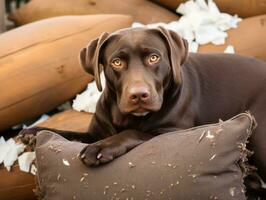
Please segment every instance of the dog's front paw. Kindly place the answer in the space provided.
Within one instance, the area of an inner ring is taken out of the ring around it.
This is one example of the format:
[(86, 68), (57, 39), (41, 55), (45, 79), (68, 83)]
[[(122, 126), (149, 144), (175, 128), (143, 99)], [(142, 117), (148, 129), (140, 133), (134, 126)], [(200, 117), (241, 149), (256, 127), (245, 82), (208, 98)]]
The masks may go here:
[(40, 129), (38, 127), (34, 127), (34, 128), (25, 129), (21, 130), (16, 138), (16, 140), (21, 142), (30, 147), (34, 148), (36, 143), (36, 136), (38, 131), (39, 133)]
[(44, 130), (44, 128), (40, 127), (32, 127), (34, 128), (23, 129), (19, 132), (16, 138), (16, 141), (20, 142), (26, 145), (27, 145), (27, 146), (30, 150), (34, 150), (34, 149), (36, 145), (36, 136), (38, 132)]
[(116, 145), (104, 142), (105, 141), (100, 141), (95, 143), (87, 145), (80, 153), (80, 158), (83, 163), (88, 166), (96, 166), (100, 164), (109, 162), (116, 158), (117, 157), (122, 155), (126, 153), (126, 147), (125, 147), (122, 145)]

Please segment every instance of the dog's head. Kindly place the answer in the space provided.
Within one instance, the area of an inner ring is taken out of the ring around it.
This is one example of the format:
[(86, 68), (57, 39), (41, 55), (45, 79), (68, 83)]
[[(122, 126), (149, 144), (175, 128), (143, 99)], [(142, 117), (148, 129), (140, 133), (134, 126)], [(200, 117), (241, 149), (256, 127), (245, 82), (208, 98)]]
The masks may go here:
[(132, 28), (120, 30), (111, 34), (104, 33), (98, 38), (90, 42), (88, 46), (82, 49), (80, 55), (81, 64), (88, 73), (94, 75), (98, 89), (102, 90), (99, 73), (103, 68), (106, 79), (106, 85), (117, 94), (117, 104), (121, 112), (127, 114), (133, 114), (137, 116), (143, 116), (150, 112), (158, 111), (161, 107), (163, 102), (163, 94), (172, 80), (177, 84), (181, 84), (181, 77), (180, 68), (187, 58), (188, 52), (187, 42), (178, 36), (175, 32), (160, 27), (155, 29), (141, 28)]

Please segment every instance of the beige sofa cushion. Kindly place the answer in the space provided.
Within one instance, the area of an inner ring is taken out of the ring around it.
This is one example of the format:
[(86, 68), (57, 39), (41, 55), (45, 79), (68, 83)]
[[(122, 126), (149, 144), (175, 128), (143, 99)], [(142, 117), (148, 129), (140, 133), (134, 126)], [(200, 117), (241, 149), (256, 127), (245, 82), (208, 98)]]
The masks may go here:
[(77, 15), (100, 14), (122, 14), (131, 15), (135, 21), (140, 22), (145, 24), (149, 23), (162, 22), (169, 22), (178, 19), (178, 15), (147, 0), (74, 0), (76, 1), (70, 0), (32, 0), (22, 7), (12, 13), (9, 17), (9, 19), (13, 20), (15, 23), (20, 25), (43, 19), (56, 16), (67, 15)]
[(89, 16), (68, 16), (52, 18), (29, 24), (7, 32), (0, 35), (0, 92), (0, 131), (30, 119), (47, 112), (55, 108), (66, 101), (72, 99), (75, 95), (83, 90), (92, 79), (81, 67), (78, 59), (80, 50), (103, 32), (112, 32), (121, 28), (125, 28), (130, 26), (132, 22), (132, 17), (124, 15), (91, 15)]

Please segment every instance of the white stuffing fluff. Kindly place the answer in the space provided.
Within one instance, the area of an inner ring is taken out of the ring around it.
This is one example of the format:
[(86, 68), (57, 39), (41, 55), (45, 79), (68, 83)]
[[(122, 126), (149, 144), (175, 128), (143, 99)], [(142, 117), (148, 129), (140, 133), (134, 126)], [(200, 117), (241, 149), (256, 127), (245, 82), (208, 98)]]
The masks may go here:
[(64, 159), (62, 159), (64, 165), (66, 166), (70, 166), (70, 164), (68, 160)]
[[(89, 83), (87, 89), (82, 93), (77, 95), (75, 99), (73, 101), (73, 109), (77, 110), (78, 111), (83, 111), (93, 113), (95, 112), (97, 102), (100, 97), (101, 93), (101, 92), (98, 91), (95, 80), (94, 82)], [(105, 86), (105, 79), (103, 71), (100, 76), (103, 89)]]
[[(0, 165), (3, 163), (7, 170), (10, 171), (12, 167), (16, 160), (18, 160), (19, 167), (21, 171), (33, 173), (31, 174), (35, 175), (36, 173), (37, 168), (32, 166), (30, 171), (30, 167), (32, 163), (35, 158), (35, 152), (29, 152), (23, 153), (25, 149), (25, 145), (20, 143), (16, 143), (14, 139), (10, 138), (7, 142), (2, 136), (0, 139)], [(37, 121), (27, 127), (24, 123), (22, 128), (30, 128), (48, 119), (49, 117), (50, 116), (43, 114)], [(24, 153), (21, 155), (19, 154)]]
[[(174, 21), (167, 24), (163, 23), (148, 24), (147, 27), (152, 28), (156, 27), (161, 26), (174, 31), (187, 40), (189, 44), (189, 52), (197, 52), (199, 45), (203, 45), (209, 43), (216, 45), (224, 44), (226, 39), (228, 35), (225, 31), (231, 28), (237, 28), (237, 23), (242, 20), (236, 15), (232, 16), (226, 13), (221, 13), (217, 7), (213, 0), (208, 0), (207, 4), (205, 0), (190, 0), (186, 2), (181, 4), (176, 11), (183, 15), (178, 21)], [(73, 102), (73, 109), (78, 111), (82, 111), (94, 113), (95, 111), (97, 102), (101, 94), (97, 89), (97, 88), (94, 80), (92, 83), (89, 83), (87, 89), (83, 93), (79, 94)], [(224, 53), (234, 53), (234, 48), (231, 44), (225, 49)], [(140, 23), (133, 23), (131, 27), (142, 27), (146, 25)], [(103, 73), (101, 75), (101, 79), (105, 84)]]
[(18, 161), (20, 170), (26, 172), (30, 172), (30, 167), (32, 163), (36, 157), (35, 152), (26, 152), (24, 153), (18, 157)]
[[(191, 0), (184, 3), (180, 4), (176, 11), (183, 15), (178, 21), (174, 21), (167, 24), (165, 23), (161, 23), (149, 24), (146, 26), (152, 28), (156, 27), (161, 26), (174, 31), (187, 40), (189, 44), (189, 52), (197, 52), (198, 48), (198, 45), (203, 45), (209, 43), (216, 45), (224, 44), (226, 39), (228, 35), (225, 31), (237, 27), (237, 23), (242, 20), (236, 15), (232, 16), (226, 13), (221, 13), (216, 5), (212, 0), (208, 0), (207, 4), (205, 0)], [(138, 23), (133, 23), (132, 27), (142, 27), (146, 25)]]
[(224, 51), (224, 53), (233, 54), (235, 53), (234, 47), (232, 45), (228, 45)]
[(8, 147), (6, 144), (6, 142), (4, 138), (2, 136), (0, 139), (0, 164), (3, 163), (5, 157), (7, 153), (9, 148)]
[(49, 115), (43, 114), (39, 119), (30, 125), (28, 126), (24, 124), (23, 125), (23, 129), (30, 128), (31, 128), (45, 121), (49, 118)]
[(23, 152), (25, 148), (25, 145), (23, 144), (17, 144), (12, 138), (7, 141), (2, 137), (1, 136), (0, 143), (0, 164), (2, 164), (3, 163), (7, 170), (10, 171), (11, 167), (17, 159), (19, 154)]
[(31, 174), (36, 175), (37, 173), (37, 169), (35, 165), (36, 164), (32, 164), (30, 172)]
[[(9, 140), (5, 141), (5, 140), (2, 136), (0, 139), (0, 165), (4, 163), (4, 167), (9, 171), (10, 171), (12, 166), (17, 159), (18, 161), (19, 167), (21, 171), (28, 172), (30, 172), (30, 167), (32, 163), (36, 156), (35, 157), (35, 152), (27, 152), (23, 153), (25, 149), (26, 146), (25, 145), (20, 143), (16, 143), (14, 139), (10, 138)], [(36, 166), (35, 169), (32, 165), (31, 173), (33, 174), (35, 173), (36, 175)]]

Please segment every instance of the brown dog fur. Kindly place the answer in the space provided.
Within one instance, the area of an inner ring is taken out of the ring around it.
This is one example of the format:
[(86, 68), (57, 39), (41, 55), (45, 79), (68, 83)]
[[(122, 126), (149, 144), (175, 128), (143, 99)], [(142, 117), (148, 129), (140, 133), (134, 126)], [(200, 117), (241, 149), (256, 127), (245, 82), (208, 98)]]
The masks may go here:
[[(100, 37), (90, 42), (88, 46), (82, 50), (80, 56), (82, 65), (87, 72), (95, 76), (98, 88), (102, 90), (99, 76), (100, 70), (104, 70), (107, 84), (97, 105), (96, 111), (87, 135), (62, 132), (57, 132), (67, 138), (74, 138), (90, 143), (81, 153), (81, 160), (89, 166), (108, 162), (125, 153), (136, 146), (157, 135), (172, 131), (183, 129), (205, 124), (216, 123), (219, 119), (226, 120), (241, 112), (250, 111), (258, 122), (258, 126), (251, 138), (249, 147), (254, 151), (253, 159), (263, 180), (266, 181), (266, 144), (266, 63), (253, 58), (238, 55), (220, 54), (188, 54), (187, 42), (179, 37), (176, 33), (162, 28), (152, 29), (137, 28), (121, 30), (111, 34), (105, 33)], [(147, 101), (133, 104), (128, 96), (130, 89), (139, 83), (149, 91), (149, 97)], [(119, 57), (124, 66), (120, 69), (113, 69), (112, 60)], [(159, 61), (151, 65), (146, 62), (153, 53), (159, 56)], [(144, 116), (134, 116), (134, 111), (140, 114), (146, 111)]]

